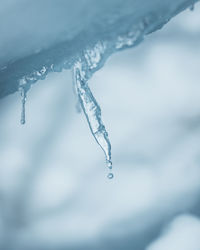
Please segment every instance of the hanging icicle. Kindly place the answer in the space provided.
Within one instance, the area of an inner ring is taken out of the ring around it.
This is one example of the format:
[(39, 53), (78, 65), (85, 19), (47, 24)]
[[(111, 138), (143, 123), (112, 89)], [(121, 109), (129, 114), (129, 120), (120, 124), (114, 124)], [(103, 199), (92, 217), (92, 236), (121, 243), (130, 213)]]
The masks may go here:
[(105, 153), (106, 161), (107, 166), (109, 170), (107, 177), (111, 179), (115, 176), (110, 171), (112, 169), (111, 152), (111, 145), (108, 136), (108, 134), (102, 121), (101, 114), (101, 109), (93, 95), (88, 85), (86, 74), (86, 73), (83, 69), (85, 65), (82, 65), (81, 59), (75, 63), (73, 71), (74, 77), (75, 88), (78, 96), (81, 107), (85, 115), (91, 131), (93, 136), (104, 152)]
[(19, 91), (20, 89), (21, 101), (21, 118), (20, 122), (22, 125), (25, 124), (26, 120), (25, 108), (26, 100), (26, 91), (24, 87), (20, 87)]

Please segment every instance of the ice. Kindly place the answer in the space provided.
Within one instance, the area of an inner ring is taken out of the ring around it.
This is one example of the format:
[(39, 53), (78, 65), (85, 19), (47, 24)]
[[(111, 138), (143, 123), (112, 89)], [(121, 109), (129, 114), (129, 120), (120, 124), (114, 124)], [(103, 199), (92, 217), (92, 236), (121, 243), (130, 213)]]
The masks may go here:
[(112, 165), (111, 158), (111, 147), (110, 142), (108, 138), (108, 134), (102, 121), (101, 116), (101, 110), (90, 89), (87, 82), (87, 78), (85, 76), (85, 71), (83, 70), (84, 66), (83, 62), (80, 61), (75, 64), (74, 69), (74, 74), (76, 90), (78, 95), (81, 106), (84, 112), (88, 122), (91, 131), (98, 144), (100, 145), (104, 152), (106, 157), (106, 161), (109, 165), (110, 169)]
[[(134, 46), (142, 41), (145, 35), (161, 27), (175, 15), (189, 6), (193, 6), (196, 1), (192, 0), (185, 1), (181, 0), (174, 1), (170, 0), (164, 2), (160, 0), (143, 1), (135, 0), (121, 1), (123, 0), (105, 1), (96, 1), (86, 0), (80, 1), (46, 0), (41, 3), (34, 1), (29, 2), (22, 0), (18, 1), (12, 0), (8, 4), (6, 0), (2, 0), (0, 7), (0, 32), (1, 36), (0, 49), (1, 53), (0, 64), (0, 98), (14, 92), (19, 89), (22, 97), (21, 124), (25, 124), (25, 104), (27, 91), (33, 83), (45, 78), (50, 71), (60, 72), (63, 68), (67, 69), (72, 67), (84, 54), (85, 68), (82, 72), (85, 72), (87, 81), (92, 76), (94, 72), (101, 68), (108, 57), (113, 53), (119, 50)], [(103, 125), (104, 132), (99, 134), (92, 132), (96, 139), (103, 149), (106, 155), (106, 161), (112, 165), (111, 160), (110, 143), (106, 135), (107, 133)], [(86, 115), (91, 129), (91, 119)]]
[[(85, 52), (83, 59), (76, 62), (74, 66), (73, 74), (75, 87), (78, 97), (81, 106), (83, 110), (89, 125), (92, 134), (97, 142), (105, 153), (106, 162), (107, 166), (110, 170), (112, 169), (111, 152), (111, 145), (108, 136), (108, 134), (102, 121), (101, 114), (101, 109), (99, 105), (93, 95), (88, 85), (87, 78), (87, 70), (91, 70), (97, 66), (101, 58), (100, 53), (100, 49), (97, 48), (97, 51), (89, 51)], [(108, 176), (109, 180), (113, 178), (113, 174), (109, 172)], [(97, 46), (100, 47), (102, 46)]]
[[(84, 68), (78, 73), (83, 80), (82, 72), (85, 74), (84, 82), (88, 81), (95, 71), (102, 67), (108, 56), (117, 51), (134, 46), (142, 41), (146, 35), (160, 28), (166, 23), (175, 15), (186, 8), (194, 5), (196, 1), (192, 0), (185, 1), (183, 0), (166, 0), (168, 1), (154, 0), (148, 1), (130, 0), (94, 1), (88, 0), (62, 1), (45, 0), (41, 3), (34, 1), (28, 2), (23, 0), (17, 1), (11, 0), (8, 5), (6, 0), (2, 0), (0, 12), (0, 30), (1, 36), (0, 51), (2, 51), (0, 62), (0, 98), (19, 89), (20, 89), (22, 98), (21, 124), (25, 124), (25, 109), (26, 95), (28, 90), (32, 84), (46, 77), (48, 73), (53, 71), (60, 72), (64, 68), (68, 69), (74, 67), (81, 58), (81, 63)], [(112, 167), (111, 154), (111, 147), (106, 130), (101, 120), (101, 110), (92, 94), (88, 85), (85, 85), (84, 94), (80, 94), (84, 87), (80, 84), (77, 84), (79, 98), (93, 135), (98, 143), (102, 148), (106, 156), (106, 160), (108, 167)], [(86, 98), (90, 98), (90, 102), (86, 102)], [(90, 103), (93, 107), (88, 109)]]
[(104, 0), (100, 1), (96, 0), (60, 0), (56, 1), (52, 0), (35, 1), (15, 0), (2, 0), (0, 4), (0, 32), (1, 36), (0, 45), (1, 56), (0, 61), (0, 98), (17, 91), (21, 80), (25, 79), (28, 87), (40, 79), (44, 79), (49, 72), (56, 71), (60, 71), (64, 68), (71, 68), (75, 62), (85, 50), (89, 48), (93, 51), (98, 42), (107, 44), (107, 48), (103, 55), (102, 64), (97, 66), (96, 70), (102, 66), (108, 56), (117, 50), (133, 46), (139, 43), (145, 35), (159, 29), (175, 15), (181, 11), (193, 5), (198, 0), (150, 0), (129, 0), (125, 1), (121, 0)]
[(26, 97), (26, 92), (25, 88), (21, 87), (20, 87), (19, 91), (20, 89), (21, 99), (21, 119), (20, 121), (22, 125), (25, 124), (26, 119), (25, 115), (25, 111)]
[[(86, 121), (74, 112), (75, 101), (71, 89), (71, 74), (69, 70), (61, 73), (47, 74), (52, 71), (60, 71), (65, 52), (55, 56), (58, 50), (52, 52), (53, 58), (50, 63), (40, 64), (40, 60), (33, 55), (32, 59), (25, 61), (33, 63), (21, 63), (19, 59), (15, 62), (4, 65), (2, 71), (21, 80), (16, 82), (17, 90), (20, 85), (28, 89), (38, 76), (41, 80), (47, 76), (44, 81), (38, 81), (28, 93), (29, 100), (26, 104), (28, 121), (23, 127), (18, 124), (19, 116), (19, 92), (1, 99), (0, 146), (0, 250), (41, 250), (58, 249), (95, 250), (100, 249), (111, 250), (115, 249), (140, 250), (177, 245), (177, 235), (181, 235), (181, 248), (189, 245), (189, 250), (199, 245), (199, 214), (200, 170), (199, 141), (200, 135), (199, 122), (200, 98), (199, 75), (200, 56), (199, 41), (199, 10), (197, 5), (194, 12), (187, 11), (170, 22), (162, 31), (150, 36), (146, 42), (134, 49), (113, 55), (108, 63), (98, 72), (109, 55), (116, 51), (134, 46), (144, 39), (146, 33), (129, 31), (140, 27), (140, 31), (144, 29), (151, 18), (146, 16), (145, 20), (131, 25), (131, 30), (120, 33), (117, 38), (94, 41), (95, 36), (83, 37), (77, 40), (78, 45), (85, 41), (85, 45), (79, 50), (77, 45), (76, 56), (66, 57), (69, 61), (74, 58), (69, 66), (71, 69), (79, 60), (89, 63), (83, 71), (93, 95), (101, 106), (106, 127), (112, 140), (112, 156), (116, 177), (111, 182), (102, 177), (105, 171), (102, 153), (97, 147), (92, 137), (88, 135), (88, 129)], [(26, 70), (32, 64), (35, 74), (26, 74)], [(1, 73), (5, 89), (11, 91), (8, 81), (4, 81)], [(22, 45), (20, 49), (25, 51), (25, 41), (21, 39)], [(8, 11), (13, 1), (6, 1)], [(163, 231), (168, 225), (172, 226), (170, 231)], [(37, 51), (38, 55), (44, 52), (43, 48)], [(190, 213), (189, 218), (183, 217), (185, 213)], [(122, 21), (121, 31), (125, 28)], [(19, 77), (15, 72), (22, 72)], [(8, 70), (11, 64), (13, 71)], [(42, 7), (44, 2), (40, 1)]]

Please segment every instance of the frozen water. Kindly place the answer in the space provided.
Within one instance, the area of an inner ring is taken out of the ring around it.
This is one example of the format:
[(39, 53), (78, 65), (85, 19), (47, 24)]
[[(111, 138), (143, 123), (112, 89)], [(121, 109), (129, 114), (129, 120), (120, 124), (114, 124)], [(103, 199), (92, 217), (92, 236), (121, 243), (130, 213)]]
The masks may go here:
[[(101, 59), (100, 55), (100, 51), (98, 48), (97, 51), (91, 51), (91, 50), (84, 54), (84, 58), (87, 60), (80, 59), (75, 63), (74, 68), (74, 82), (76, 90), (80, 103), (85, 115), (89, 125), (92, 134), (97, 142), (105, 153), (106, 163), (109, 169), (112, 170), (111, 151), (111, 145), (108, 136), (108, 134), (102, 121), (101, 114), (101, 109), (93, 95), (88, 85), (87, 78), (87, 71), (94, 68), (98, 65), (100, 59)], [(111, 179), (114, 175), (111, 173), (109, 173), (107, 178)]]
[[(41, 3), (34, 1), (29, 2), (22, 0), (18, 1), (12, 0), (8, 4), (6, 0), (1, 1), (0, 18), (0, 30), (1, 36), (0, 51), (2, 51), (0, 62), (0, 98), (19, 89), (20, 89), (22, 98), (21, 124), (25, 124), (25, 110), (26, 94), (31, 85), (37, 81), (45, 78), (48, 73), (54, 71), (60, 72), (63, 68), (71, 68), (81, 57), (81, 62), (84, 67), (78, 74), (84, 74), (84, 83), (92, 76), (94, 72), (101, 68), (108, 56), (119, 50), (134, 46), (142, 41), (145, 35), (154, 31), (161, 27), (175, 15), (186, 8), (194, 5), (197, 0), (169, 0), (165, 1), (159, 0), (144, 1), (136, 0), (131, 0), (125, 1), (119, 0), (105, 1), (78, 0), (68, 1), (60, 0), (56, 2), (52, 0), (46, 0)], [(105, 153), (108, 166), (112, 165), (111, 158), (111, 148), (105, 128), (101, 120), (100, 108), (87, 85), (84, 92), (93, 100), (89, 103), (95, 106), (96, 111), (89, 115), (85, 105), (84, 98), (80, 98), (82, 105), (92, 132), (95, 138)], [(94, 121), (100, 125), (99, 129), (94, 129), (95, 126)], [(80, 94), (81, 87), (77, 83), (77, 88)], [(26, 88), (20, 86), (22, 85), (26, 86)], [(83, 75), (79, 76), (83, 79)]]
[[(97, 150), (92, 138), (87, 134), (88, 129), (84, 121), (74, 113), (74, 105), (70, 82), (71, 76), (68, 71), (57, 74), (49, 74), (47, 79), (34, 86), (28, 95), (32, 102), (27, 102), (29, 121), (24, 128), (18, 125), (19, 107), (18, 93), (1, 99), (0, 146), (0, 250), (23, 250), (76, 249), (81, 250), (111, 249), (142, 250), (148, 247), (156, 248), (176, 245), (178, 235), (184, 238), (184, 246), (188, 246), (189, 250), (199, 245), (199, 220), (194, 218), (199, 217), (200, 168), (199, 145), (200, 132), (199, 125), (200, 96), (199, 77), (200, 52), (199, 45), (199, 14), (195, 8), (194, 12), (184, 13), (162, 31), (149, 38), (147, 42), (135, 49), (113, 56), (108, 64), (90, 80), (92, 92), (101, 105), (108, 130), (112, 135), (114, 159), (119, 178), (114, 178), (112, 182), (106, 182), (101, 173), (104, 171), (101, 150)], [(112, 42), (97, 42), (83, 49), (81, 54), (77, 52), (77, 58), (83, 59), (86, 51), (94, 56), (92, 64), (96, 67), (87, 71), (88, 79), (100, 67), (95, 62), (99, 57), (96, 47), (100, 46), (100, 51), (104, 51), (105, 47), (112, 51)], [(115, 41), (114, 48), (123, 49), (133, 43), (132, 34), (127, 38), (126, 32)], [(49, 68), (41, 66), (34, 71), (37, 76), (44, 78)], [(173, 219), (175, 215), (187, 212), (194, 214), (193, 218)], [(34, 81), (33, 75), (21, 74), (22, 83)], [(171, 232), (159, 234), (166, 225), (172, 225)], [(59, 63), (50, 64), (50, 69), (60, 70)], [(24, 70), (24, 65), (17, 62), (12, 67)], [(105, 62), (105, 57), (101, 57), (100, 66)], [(9, 8), (11, 1), (6, 1)], [(190, 239), (184, 236), (190, 234)], [(95, 37), (91, 36), (91, 42)], [(143, 34), (138, 41), (142, 40)], [(59, 58), (63, 57), (61, 52)]]
[(25, 111), (26, 97), (26, 93), (25, 88), (21, 87), (20, 87), (19, 91), (20, 89), (21, 99), (21, 119), (20, 121), (22, 125), (25, 124), (26, 119), (25, 116)]
[(27, 82), (28, 86), (40, 79), (44, 79), (49, 72), (56, 71), (60, 71), (64, 68), (71, 68), (75, 62), (86, 49), (90, 48), (95, 54), (95, 47), (98, 42), (106, 44), (106, 49), (103, 54), (101, 62), (93, 72), (102, 66), (108, 56), (117, 50), (133, 46), (141, 41), (145, 35), (160, 28), (174, 16), (186, 8), (194, 4), (198, 0), (142, 0), (129, 0), (125, 1), (121, 0), (104, 0), (100, 1), (96, 0), (71, 0), (67, 1), (61, 0), (56, 1), (52, 0), (35, 1), (15, 0), (2, 0), (0, 6), (0, 32), (1, 36), (0, 47), (1, 54), (0, 63), (0, 98), (18, 90), (20, 82), (23, 79)]

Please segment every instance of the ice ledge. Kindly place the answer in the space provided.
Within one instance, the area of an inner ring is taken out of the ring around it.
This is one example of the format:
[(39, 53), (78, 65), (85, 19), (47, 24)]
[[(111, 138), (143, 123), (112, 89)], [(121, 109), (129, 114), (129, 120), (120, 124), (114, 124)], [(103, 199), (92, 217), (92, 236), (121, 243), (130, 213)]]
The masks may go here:
[[(72, 67), (76, 61), (80, 58), (85, 61), (87, 77), (89, 79), (91, 75), (103, 65), (109, 55), (117, 51), (137, 45), (143, 40), (144, 36), (159, 29), (165, 24), (174, 16), (197, 2), (199, 0), (144, 0), (146, 1), (132, 0), (122, 1), (120, 0), (110, 1), (109, 4), (105, 0), (98, 4), (96, 0), (92, 2), (88, 0), (87, 2), (96, 7), (92, 6), (87, 9), (89, 17), (86, 16), (87, 21), (85, 25), (80, 25), (81, 20), (74, 22), (82, 29), (63, 40), (58, 38), (55, 43), (50, 41), (49, 48), (44, 48), (33, 54), (34, 47), (33, 47), (21, 54), (26, 56), (20, 57), (20, 55), (11, 56), (10, 63), (1, 64), (0, 75), (0, 98), (17, 91), (22, 84), (28, 90), (33, 83), (45, 78), (49, 72), (58, 72)], [(77, 18), (75, 6), (72, 12), (71, 20), (73, 21), (73, 16)], [(66, 23), (69, 31), (73, 24)], [(78, 10), (80, 14), (81, 5)], [(62, 34), (58, 31), (57, 35)], [(12, 44), (16, 43), (13, 39)], [(36, 21), (33, 18), (32, 22)], [(38, 36), (36, 31), (35, 36)], [(84, 18), (82, 15), (80, 18)]]

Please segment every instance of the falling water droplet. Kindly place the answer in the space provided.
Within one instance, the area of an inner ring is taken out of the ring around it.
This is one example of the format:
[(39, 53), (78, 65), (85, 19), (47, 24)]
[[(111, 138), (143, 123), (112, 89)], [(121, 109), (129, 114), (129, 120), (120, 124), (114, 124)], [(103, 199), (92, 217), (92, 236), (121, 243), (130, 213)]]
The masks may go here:
[(113, 173), (109, 173), (107, 176), (108, 179), (113, 179), (114, 176)]
[[(106, 160), (106, 163), (109, 170), (112, 170), (112, 161), (110, 160)], [(107, 176), (108, 179), (113, 179), (114, 177), (113, 173), (109, 172)]]
[(25, 112), (26, 97), (26, 91), (24, 87), (20, 87), (21, 102), (21, 118), (20, 122), (23, 126), (24, 125), (26, 121)]
[(112, 169), (112, 161), (108, 160), (106, 160), (107, 166), (109, 169)]

